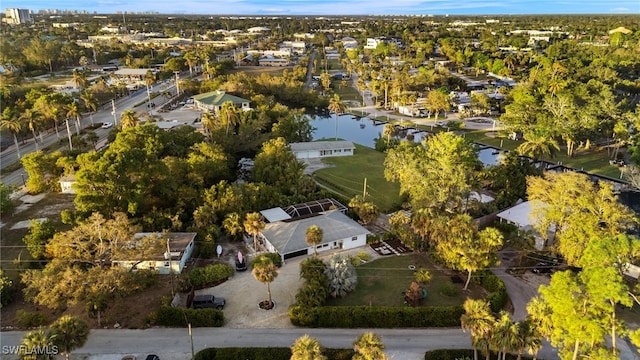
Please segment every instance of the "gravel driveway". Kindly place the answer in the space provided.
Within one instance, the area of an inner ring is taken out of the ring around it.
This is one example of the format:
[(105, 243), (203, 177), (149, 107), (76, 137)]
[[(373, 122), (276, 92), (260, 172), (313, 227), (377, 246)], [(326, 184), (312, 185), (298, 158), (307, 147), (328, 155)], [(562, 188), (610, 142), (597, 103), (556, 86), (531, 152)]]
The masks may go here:
[[(261, 301), (267, 299), (267, 286), (255, 279), (251, 273), (250, 269), (244, 272), (237, 272), (226, 282), (214, 287), (195, 291), (196, 295), (209, 294), (226, 298), (226, 304), (224, 309), (225, 321), (225, 327), (234, 328), (294, 328), (289, 319), (288, 309), (295, 301), (295, 296), (304, 282), (299, 275), (300, 263), (308, 257), (300, 256), (286, 261), (279, 270), (276, 279), (270, 284), (272, 296), (272, 300), (277, 304), (274, 310), (260, 310), (257, 304)], [(319, 256), (323, 259), (331, 257), (335, 254), (347, 255), (354, 255), (362, 251), (368, 251), (373, 259), (379, 256), (368, 246), (358, 248), (342, 251), (328, 252)], [(248, 264), (256, 254), (249, 254)]]

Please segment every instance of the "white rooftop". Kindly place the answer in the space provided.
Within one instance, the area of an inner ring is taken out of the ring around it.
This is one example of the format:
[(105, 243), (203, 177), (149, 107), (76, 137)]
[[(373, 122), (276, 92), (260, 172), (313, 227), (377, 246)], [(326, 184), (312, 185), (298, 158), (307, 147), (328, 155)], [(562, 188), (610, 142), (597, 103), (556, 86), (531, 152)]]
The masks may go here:
[(278, 207), (274, 208), (272, 208), (260, 211), (260, 212), (265, 219), (270, 223), (283, 220), (290, 219), (291, 217), (290, 215), (285, 212), (282, 208)]

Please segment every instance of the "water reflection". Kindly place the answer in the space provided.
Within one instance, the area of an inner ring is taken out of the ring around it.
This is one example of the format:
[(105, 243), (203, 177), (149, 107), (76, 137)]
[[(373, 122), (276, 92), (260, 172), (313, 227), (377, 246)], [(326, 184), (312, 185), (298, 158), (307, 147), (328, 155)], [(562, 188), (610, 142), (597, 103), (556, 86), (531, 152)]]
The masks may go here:
[[(375, 139), (383, 136), (384, 126), (393, 126), (395, 125), (387, 124), (364, 117), (355, 116), (350, 114), (344, 114), (337, 117), (337, 138), (344, 139), (371, 148), (375, 148)], [(313, 134), (313, 140), (324, 139), (334, 139), (336, 136), (336, 120), (334, 116), (312, 115), (311, 125), (316, 129)], [(414, 128), (396, 126), (394, 138), (411, 141), (420, 142), (430, 134), (428, 132)], [(500, 156), (498, 149), (484, 146), (478, 145), (478, 156), (480, 161), (486, 166), (498, 165)]]
[[(337, 138), (348, 140), (361, 145), (373, 148), (375, 147), (375, 139), (382, 136), (385, 126), (392, 126), (364, 117), (355, 116), (350, 114), (345, 114), (337, 117)], [(336, 120), (334, 116), (327, 117), (327, 116), (316, 115), (312, 117), (311, 125), (316, 129), (313, 134), (313, 140), (324, 139), (334, 139), (336, 136)], [(412, 141), (419, 142), (429, 133), (413, 128), (403, 128), (397, 127), (395, 138)]]

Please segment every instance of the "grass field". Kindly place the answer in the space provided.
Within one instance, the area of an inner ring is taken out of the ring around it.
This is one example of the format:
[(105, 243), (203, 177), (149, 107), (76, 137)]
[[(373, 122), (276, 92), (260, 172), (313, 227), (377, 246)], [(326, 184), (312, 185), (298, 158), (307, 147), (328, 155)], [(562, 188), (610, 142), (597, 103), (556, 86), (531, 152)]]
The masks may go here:
[(384, 164), (385, 154), (363, 146), (355, 144), (356, 148), (355, 152), (353, 156), (349, 156), (326, 158), (322, 160), (326, 163), (334, 165), (334, 167), (319, 170), (314, 173), (314, 178), (319, 181), (324, 185), (349, 198), (362, 193), (364, 188), (364, 179), (367, 178), (367, 186), (368, 198), (372, 201), (383, 211), (389, 211), (400, 204), (399, 187), (397, 183), (388, 182), (384, 177)]
[(428, 269), (432, 276), (432, 280), (423, 286), (427, 291), (427, 296), (422, 305), (427, 306), (438, 306), (461, 305), (467, 297), (476, 298), (481, 298), (487, 293), (484, 289), (471, 283), (468, 291), (462, 291), (463, 284), (454, 284), (451, 280), (450, 270), (439, 270), (425, 254), (410, 254), (401, 256), (387, 256), (356, 267), (358, 278), (358, 284), (355, 291), (340, 299), (330, 299), (326, 304), (330, 306), (355, 306), (360, 305), (383, 306), (405, 306), (403, 293), (414, 279), (414, 271), (409, 269), (409, 265), (414, 265), (417, 269), (422, 268)]

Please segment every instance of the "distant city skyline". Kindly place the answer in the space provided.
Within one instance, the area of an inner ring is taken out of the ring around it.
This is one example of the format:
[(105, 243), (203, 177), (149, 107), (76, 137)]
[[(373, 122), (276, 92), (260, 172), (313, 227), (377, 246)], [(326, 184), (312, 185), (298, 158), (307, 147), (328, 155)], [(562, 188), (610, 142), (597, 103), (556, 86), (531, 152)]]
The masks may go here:
[(216, 0), (204, 2), (188, 0), (184, 1), (152, 0), (125, 1), (121, 0), (91, 0), (87, 1), (71, 0), (48, 1), (40, 0), (5, 0), (2, 4), (3, 8), (25, 8), (35, 12), (48, 9), (95, 12), (105, 14), (124, 12), (156, 12), (164, 14), (242, 15), (408, 15), (493, 15), (526, 14), (633, 14), (640, 13), (640, 0), (621, 0), (615, 1), (593, 0), (469, 0), (464, 1), (456, 0), (330, 0), (326, 1), (312, 0), (230, 0), (226, 1)]

